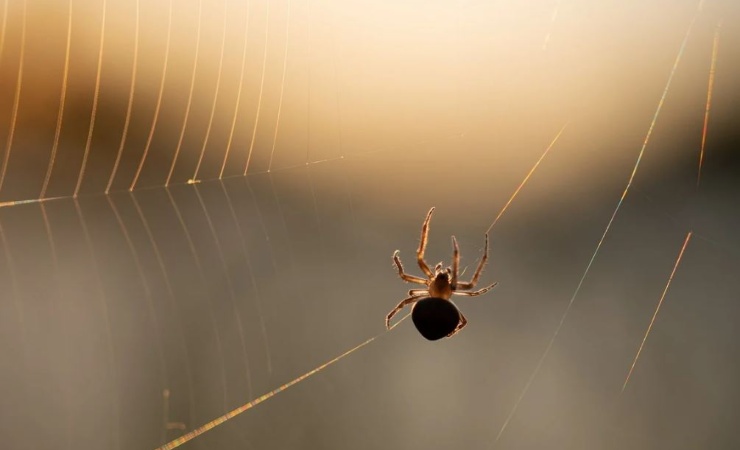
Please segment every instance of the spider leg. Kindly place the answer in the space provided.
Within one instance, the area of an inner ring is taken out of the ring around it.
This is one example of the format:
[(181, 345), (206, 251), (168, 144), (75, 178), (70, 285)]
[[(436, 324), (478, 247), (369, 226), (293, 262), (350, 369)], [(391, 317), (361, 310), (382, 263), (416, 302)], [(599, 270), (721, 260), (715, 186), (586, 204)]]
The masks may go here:
[(456, 334), (466, 326), (468, 321), (467, 320), (464, 315), (460, 312), (460, 321), (457, 326), (451, 333), (447, 335), (448, 338), (453, 336)]
[(467, 296), (472, 297), (481, 295), (487, 292), (497, 285), (499, 283), (497, 282), (494, 283), (488, 286), (473, 292), (467, 291), (453, 291), (452, 295)]
[(433, 274), (431, 270), (427, 264), (424, 260), (424, 254), (426, 247), (429, 228), (429, 224), (430, 220), (435, 208), (433, 206), (429, 211), (424, 222), (423, 222), (420, 242), (419, 247), (417, 253), (417, 259), (419, 267), (428, 278), (433, 278)]
[(429, 291), (425, 289), (413, 289), (408, 291), (408, 295), (413, 296), (429, 296)]
[(488, 233), (485, 236), (485, 246), (483, 255), (473, 276), (470, 282), (457, 282), (457, 289), (472, 289), (476, 285), (486, 263), (488, 258), (488, 242), (489, 244)]
[(385, 323), (386, 323), (386, 328), (390, 330), (390, 322), (393, 316), (406, 306), (414, 303), (420, 300), (425, 297), (419, 296), (412, 296), (403, 300), (387, 315)]
[(423, 278), (411, 275), (405, 273), (399, 256), (398, 255), (400, 251), (396, 250), (393, 256), (393, 260), (398, 270), (399, 277), (405, 281), (420, 284), (427, 284), (427, 280), (423, 279)]
[(453, 250), (452, 273), (451, 279), (450, 283), (453, 290), (457, 288), (457, 283), (460, 257), (459, 248), (457, 241), (454, 235), (452, 237)]

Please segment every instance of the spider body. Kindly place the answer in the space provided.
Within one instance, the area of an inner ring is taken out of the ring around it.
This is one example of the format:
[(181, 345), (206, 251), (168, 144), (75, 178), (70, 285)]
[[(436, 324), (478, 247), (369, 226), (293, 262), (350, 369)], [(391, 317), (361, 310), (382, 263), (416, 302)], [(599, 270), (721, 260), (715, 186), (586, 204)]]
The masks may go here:
[(412, 320), (415, 326), (421, 335), (428, 340), (433, 341), (446, 337), (455, 331), (460, 323), (461, 317), (459, 310), (451, 301), (442, 298), (428, 297), (420, 300), (413, 305), (412, 314)]
[(425, 285), (426, 289), (413, 289), (408, 292), (409, 297), (401, 301), (386, 317), (386, 327), (390, 329), (390, 322), (393, 316), (406, 306), (412, 305), (412, 319), (418, 331), (426, 338), (430, 340), (435, 340), (445, 337), (451, 337), (462, 329), (467, 323), (467, 319), (450, 300), (453, 295), (468, 296), (472, 297), (482, 295), (494, 287), (497, 282), (476, 291), (472, 291), (476, 284), (487, 261), (488, 253), (488, 235), (485, 236), (485, 247), (483, 255), (470, 282), (458, 281), (458, 275), (460, 254), (456, 239), (452, 235), (453, 255), (452, 266), (444, 268), (442, 262), (438, 263), (432, 271), (425, 261), (424, 256), (427, 242), (430, 220), (435, 208), (431, 207), (423, 224), (420, 243), (417, 252), (417, 261), (419, 266), (426, 278), (405, 274), (397, 249), (392, 256), (400, 278), (405, 281)]
[(430, 297), (440, 298), (446, 300), (450, 299), (452, 295), (452, 286), (450, 282), (450, 277), (449, 268), (443, 270), (437, 269), (435, 277), (429, 284), (429, 289), (428, 289)]

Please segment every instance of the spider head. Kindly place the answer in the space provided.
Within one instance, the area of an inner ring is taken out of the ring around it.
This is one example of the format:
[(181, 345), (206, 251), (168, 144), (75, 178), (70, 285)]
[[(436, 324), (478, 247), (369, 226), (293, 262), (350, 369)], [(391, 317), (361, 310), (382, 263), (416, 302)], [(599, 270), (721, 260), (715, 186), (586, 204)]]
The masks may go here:
[(450, 281), (452, 271), (450, 267), (443, 268), (442, 262), (439, 262), (435, 267), (435, 279), (442, 281)]

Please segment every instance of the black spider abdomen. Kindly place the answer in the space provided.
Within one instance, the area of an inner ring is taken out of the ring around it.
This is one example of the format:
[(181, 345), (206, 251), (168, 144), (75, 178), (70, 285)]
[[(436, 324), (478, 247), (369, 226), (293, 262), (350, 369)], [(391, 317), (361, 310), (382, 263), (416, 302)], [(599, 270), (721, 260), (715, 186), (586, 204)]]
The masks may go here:
[(460, 322), (460, 314), (456, 306), (450, 301), (439, 298), (430, 297), (421, 300), (415, 303), (412, 313), (412, 320), (420, 334), (428, 340), (433, 341), (443, 338), (453, 332)]

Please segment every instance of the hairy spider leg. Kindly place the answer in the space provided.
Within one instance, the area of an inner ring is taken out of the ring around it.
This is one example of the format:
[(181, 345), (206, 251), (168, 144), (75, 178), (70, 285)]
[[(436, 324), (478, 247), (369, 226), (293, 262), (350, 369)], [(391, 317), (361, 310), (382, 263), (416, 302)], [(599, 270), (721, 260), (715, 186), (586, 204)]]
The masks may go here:
[(488, 258), (488, 254), (489, 240), (487, 232), (485, 238), (485, 244), (484, 251), (483, 255), (473, 276), (470, 282), (457, 282), (457, 289), (472, 289), (476, 285), (486, 263)]
[(403, 300), (387, 315), (386, 320), (386, 325), (387, 329), (390, 329), (390, 322), (393, 316), (406, 306), (414, 303), (426, 297), (422, 296), (412, 296)]
[(460, 321), (457, 326), (451, 333), (447, 335), (448, 338), (454, 336), (466, 326), (468, 322), (463, 313), (458, 310), (460, 317)]
[(453, 234), (452, 239), (453, 250), (452, 273), (450, 283), (453, 291), (457, 289), (457, 285), (459, 266), (460, 256), (459, 247), (456, 239)]
[(417, 276), (411, 275), (405, 273), (399, 256), (399, 250), (395, 250), (393, 257), (393, 260), (398, 270), (399, 277), (405, 281), (420, 284), (427, 284), (428, 282), (427, 280)]
[(423, 224), (421, 233), (421, 237), (419, 247), (417, 253), (417, 258), (418, 264), (420, 268), (429, 279), (433, 278), (434, 276), (431, 270), (427, 264), (424, 260), (424, 254), (426, 247), (429, 228), (429, 223), (432, 215), (436, 207), (432, 207), (429, 211)]
[(426, 289), (413, 289), (408, 291), (408, 295), (411, 296), (429, 296), (429, 291)]
[(499, 283), (497, 282), (494, 283), (486, 287), (476, 291), (471, 292), (465, 291), (453, 291), (453, 295), (467, 296), (472, 297), (481, 295), (487, 292), (493, 288)]

